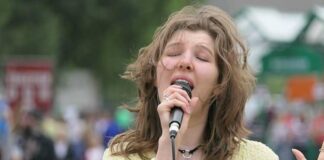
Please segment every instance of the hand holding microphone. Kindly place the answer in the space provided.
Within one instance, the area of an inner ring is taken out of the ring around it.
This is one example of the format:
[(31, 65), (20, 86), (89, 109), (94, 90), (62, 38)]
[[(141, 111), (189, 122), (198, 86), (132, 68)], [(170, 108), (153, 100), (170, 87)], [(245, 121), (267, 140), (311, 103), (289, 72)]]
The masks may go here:
[[(157, 155), (163, 155), (156, 159), (165, 159), (165, 156), (171, 156), (175, 159), (177, 149), (176, 148), (176, 144), (180, 144), (182, 137), (178, 137), (177, 142), (175, 140), (175, 136), (176, 138), (178, 132), (184, 133), (188, 127), (191, 113), (191, 107), (196, 105), (198, 101), (198, 97), (191, 98), (191, 91), (193, 87), (191, 89), (191, 83), (186, 80), (182, 79), (178, 79), (173, 81), (170, 86), (160, 88), (162, 92), (161, 101), (157, 108), (158, 113), (160, 118), (160, 121), (162, 129), (162, 134), (159, 140), (159, 147)], [(172, 155), (170, 150), (167, 146), (171, 144), (172, 148)], [(181, 125), (183, 128), (180, 130)]]
[[(169, 124), (169, 130), (170, 138), (175, 138), (177, 134), (180, 129), (183, 117), (184, 112), (183, 111), (181, 108), (182, 107), (174, 106), (171, 111), (171, 118)], [(191, 90), (189, 83), (183, 80), (177, 80), (175, 83), (175, 85), (181, 86), (181, 90), (182, 89), (187, 92), (187, 93), (190, 98), (192, 97)]]

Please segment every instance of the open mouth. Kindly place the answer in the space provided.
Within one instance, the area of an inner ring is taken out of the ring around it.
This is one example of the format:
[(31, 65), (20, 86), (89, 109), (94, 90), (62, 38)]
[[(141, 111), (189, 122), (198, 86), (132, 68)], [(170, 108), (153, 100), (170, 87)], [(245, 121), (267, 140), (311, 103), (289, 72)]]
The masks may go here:
[(177, 82), (181, 83), (185, 83), (189, 85), (190, 89), (193, 90), (194, 88), (193, 84), (191, 82), (184, 79), (177, 79), (173, 81), (172, 80), (171, 85), (172, 85), (176, 83)]

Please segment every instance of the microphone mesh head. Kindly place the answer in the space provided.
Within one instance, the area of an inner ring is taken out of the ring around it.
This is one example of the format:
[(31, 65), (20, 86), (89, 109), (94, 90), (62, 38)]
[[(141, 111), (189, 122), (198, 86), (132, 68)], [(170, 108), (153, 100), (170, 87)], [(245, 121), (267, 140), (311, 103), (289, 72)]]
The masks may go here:
[(183, 90), (185, 90), (191, 99), (192, 96), (191, 91), (192, 91), (190, 86), (188, 82), (181, 80), (177, 80), (176, 79), (175, 84), (181, 86)]

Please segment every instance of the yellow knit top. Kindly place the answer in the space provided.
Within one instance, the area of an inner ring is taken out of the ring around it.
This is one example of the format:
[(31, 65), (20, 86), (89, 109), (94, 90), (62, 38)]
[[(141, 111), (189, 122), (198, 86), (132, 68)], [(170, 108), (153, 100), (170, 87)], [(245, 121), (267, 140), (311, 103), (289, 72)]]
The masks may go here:
[[(241, 142), (237, 152), (235, 152), (232, 158), (232, 160), (279, 160), (278, 156), (268, 147), (262, 143), (250, 140), (246, 140)], [(112, 156), (110, 151), (108, 147), (105, 152), (103, 156), (102, 160), (127, 160), (127, 158), (119, 156)], [(130, 155), (130, 160), (141, 160), (141, 158), (136, 154)], [(151, 153), (147, 155), (152, 159), (150, 160), (155, 160), (155, 154)]]

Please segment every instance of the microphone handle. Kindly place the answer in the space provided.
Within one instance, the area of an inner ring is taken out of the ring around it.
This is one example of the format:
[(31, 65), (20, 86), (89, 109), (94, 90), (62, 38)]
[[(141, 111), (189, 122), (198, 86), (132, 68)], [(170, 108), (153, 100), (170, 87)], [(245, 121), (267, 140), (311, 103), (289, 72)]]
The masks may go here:
[(171, 111), (171, 115), (172, 119), (171, 118), (170, 124), (174, 123), (178, 123), (180, 129), (181, 126), (181, 123), (183, 118), (183, 114), (184, 114), (182, 109), (179, 107), (175, 106)]
[(182, 122), (183, 114), (183, 110), (179, 107), (175, 106), (171, 111), (171, 120), (169, 124), (169, 130), (170, 138), (173, 139), (175, 138), (177, 134), (180, 129), (180, 127)]

